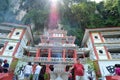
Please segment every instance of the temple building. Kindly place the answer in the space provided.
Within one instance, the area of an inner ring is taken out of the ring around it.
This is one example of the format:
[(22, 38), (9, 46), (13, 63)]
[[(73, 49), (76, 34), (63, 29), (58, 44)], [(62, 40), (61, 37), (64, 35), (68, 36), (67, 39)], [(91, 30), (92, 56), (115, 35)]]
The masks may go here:
[[(46, 31), (41, 35), (39, 35), (40, 40), (39, 40), (38, 44), (34, 44), (34, 40), (32, 31), (30, 26), (14, 24), (10, 23), (4, 23), (0, 24), (0, 59), (3, 60), (7, 59), (7, 60), (10, 65), (9, 71), (13, 72), (18, 75), (18, 78), (21, 79), (23, 77), (21, 68), (25, 68), (24, 67), (29, 61), (33, 63), (40, 62), (44, 68), (45, 70), (45, 74), (49, 75), (48, 80), (68, 80), (68, 71), (67, 73), (68, 68), (72, 66), (76, 61), (76, 58), (80, 58), (81, 61), (84, 65), (85, 69), (85, 73), (84, 80), (89, 80), (88, 77), (89, 76), (88, 71), (88, 66), (92, 66), (87, 62), (89, 61), (93, 62), (92, 68), (96, 68), (92, 70), (92, 76), (93, 80), (97, 80), (101, 79), (106, 80), (110, 80), (110, 75), (114, 75), (114, 66), (115, 64), (119, 64), (120, 60), (120, 50), (119, 52), (120, 46), (120, 27), (107, 28), (87, 29), (86, 29), (81, 45), (82, 43), (81, 48), (75, 44), (74, 45), (75, 38), (76, 40), (75, 36), (67, 36), (67, 31), (60, 29), (49, 29)], [(7, 80), (13, 80), (8, 76), (4, 77), (6, 78), (0, 76), (0, 80), (4, 80), (8, 77), (10, 78)], [(49, 69), (53, 66), (54, 70)], [(74, 78), (74, 73), (73, 76)]]
[(115, 74), (114, 69), (115, 64), (120, 64), (120, 27), (113, 27), (111, 28), (104, 28), (90, 29), (86, 29), (82, 43), (82, 46), (88, 47), (90, 50), (89, 55), (90, 53), (90, 58), (93, 62), (94, 60), (95, 66), (93, 66), (97, 69), (95, 69), (96, 71), (96, 76), (102, 79), (103, 80), (111, 80), (116, 79), (116, 80), (119, 78), (115, 76), (112, 76)]
[[(19, 69), (27, 64), (27, 62), (31, 61), (32, 63), (37, 62), (41, 62), (42, 66), (46, 67), (45, 68), (45, 72), (49, 74), (50, 74), (50, 78), (54, 78), (52, 80), (61, 78), (63, 80), (67, 80), (68, 78), (68, 73), (65, 71), (69, 68), (66, 67), (72, 66), (72, 65), (76, 60), (77, 56), (78, 58), (79, 56), (84, 64), (86, 62), (82, 58), (88, 56), (89, 49), (87, 48), (80, 48), (76, 45), (74, 44), (75, 38), (74, 36), (67, 36), (67, 31), (59, 29), (57, 29), (49, 30), (42, 35), (39, 35), (40, 39), (39, 43), (37, 44), (33, 44), (34, 41), (30, 26), (22, 25), (7, 23), (2, 23), (0, 26), (0, 46), (1, 53), (0, 51), (0, 59), (4, 60), (7, 59), (7, 60), (10, 65), (10, 71), (15, 71), (16, 75), (18, 73)], [(52, 73), (50, 69), (51, 66), (54, 67), (54, 71)], [(62, 74), (59, 76), (57, 75)], [(62, 67), (59, 67), (60, 66)]]
[[(33, 42), (33, 40), (30, 27), (29, 26), (14, 24), (8, 23), (4, 23), (0, 25), (0, 59), (3, 60), (7, 60), (10, 66), (9, 71), (13, 72), (15, 70), (17, 62), (19, 61), (19, 59), (23, 57), (24, 49), (25, 46), (29, 45), (30, 42)], [(1, 74), (0, 79), (1, 80), (2, 80), (1, 78), (2, 76)], [(11, 80), (13, 79), (10, 79), (10, 77), (7, 78)], [(3, 80), (5, 80), (6, 78), (4, 79), (3, 77)]]

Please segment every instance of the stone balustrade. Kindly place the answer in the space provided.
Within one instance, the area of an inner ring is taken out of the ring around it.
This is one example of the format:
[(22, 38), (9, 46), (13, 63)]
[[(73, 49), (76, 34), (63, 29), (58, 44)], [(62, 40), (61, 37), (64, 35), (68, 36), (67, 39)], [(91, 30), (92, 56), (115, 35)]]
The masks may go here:
[(62, 58), (53, 58), (51, 57), (49, 61), (47, 57), (30, 57), (24, 56), (20, 59), (26, 62), (30, 61), (33, 62), (40, 62), (48, 64), (61, 64), (59, 63), (64, 64), (73, 64), (74, 62), (74, 58), (64, 58), (66, 59)]

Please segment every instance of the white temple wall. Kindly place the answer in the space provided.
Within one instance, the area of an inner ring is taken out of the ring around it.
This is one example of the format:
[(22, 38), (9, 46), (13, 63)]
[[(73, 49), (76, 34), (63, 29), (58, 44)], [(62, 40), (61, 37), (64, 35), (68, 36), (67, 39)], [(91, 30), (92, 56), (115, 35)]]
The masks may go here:
[(90, 38), (90, 36), (87, 41), (87, 45), (89, 49), (93, 49), (92, 42)]
[(13, 52), (14, 52), (17, 45), (17, 43), (13, 42), (8, 42), (7, 47), (6, 45), (5, 49), (3, 53), (3, 56), (13, 56)]
[(27, 43), (27, 41), (26, 43), (24, 39), (22, 39), (20, 45), (23, 47), (25, 47)]
[(11, 39), (20, 39), (21, 35), (22, 35), (23, 29), (15, 29), (11, 37)]
[(92, 33), (92, 38), (93, 36), (94, 43), (102, 43), (99, 33)]
[(92, 60), (96, 60), (97, 59), (95, 55), (93, 48), (92, 51), (91, 49), (89, 53), (90, 55), (90, 59)]
[(116, 64), (120, 64), (120, 61), (118, 60), (106, 60), (102, 61), (98, 61), (99, 66), (102, 77), (103, 76), (113, 75), (114, 73), (114, 65)]
[(103, 59), (108, 59), (108, 58), (106, 54), (105, 48), (103, 47), (96, 47), (96, 50), (100, 60)]
[(15, 55), (16, 58), (22, 58), (23, 56), (24, 51), (21, 45), (20, 44)]

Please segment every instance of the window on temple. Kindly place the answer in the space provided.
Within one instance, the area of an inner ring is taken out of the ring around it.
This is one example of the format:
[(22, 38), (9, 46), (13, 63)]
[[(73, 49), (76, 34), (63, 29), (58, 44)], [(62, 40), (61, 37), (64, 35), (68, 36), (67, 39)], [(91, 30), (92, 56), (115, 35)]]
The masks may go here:
[(20, 33), (21, 32), (16, 32), (16, 35), (19, 35)]
[(13, 46), (9, 46), (9, 50), (12, 50), (13, 48)]
[(98, 40), (98, 36), (94, 36), (96, 40), (97, 38)]
[(99, 50), (99, 53), (103, 54), (103, 51), (101, 50)]

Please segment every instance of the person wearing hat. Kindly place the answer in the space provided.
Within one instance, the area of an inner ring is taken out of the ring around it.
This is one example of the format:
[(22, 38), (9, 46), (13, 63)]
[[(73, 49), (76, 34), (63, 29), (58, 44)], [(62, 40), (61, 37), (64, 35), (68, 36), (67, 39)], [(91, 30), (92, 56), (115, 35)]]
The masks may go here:
[(6, 59), (4, 60), (3, 71), (5, 73), (7, 73), (9, 68), (9, 65)]

